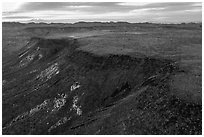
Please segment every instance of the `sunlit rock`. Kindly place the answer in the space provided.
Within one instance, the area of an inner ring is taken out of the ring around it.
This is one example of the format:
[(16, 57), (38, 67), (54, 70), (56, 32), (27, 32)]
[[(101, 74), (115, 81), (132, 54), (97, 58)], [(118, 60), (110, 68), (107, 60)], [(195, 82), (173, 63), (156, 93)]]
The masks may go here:
[(67, 118), (69, 117), (64, 117), (61, 119), (56, 123), (48, 129), (48, 132), (52, 132), (50, 131), (52, 130), (63, 124), (64, 124), (71, 119), (71, 117)]
[(72, 85), (70, 90), (72, 91), (78, 89), (80, 86), (81, 85), (77, 82)]
[(34, 108), (30, 110), (29, 115), (30, 116), (31, 116), (37, 112), (45, 108), (48, 104), (48, 100), (45, 100), (42, 104), (38, 105)]
[(77, 115), (82, 115), (82, 113), (81, 106), (78, 106), (77, 104), (79, 99), (76, 95), (73, 99), (73, 103), (72, 108), (76, 111)]
[(27, 51), (23, 53), (18, 57), (20, 58), (24, 56), (28, 51), (27, 49)]
[(28, 63), (29, 63), (34, 59), (35, 55), (33, 54), (31, 55), (29, 55), (20, 61), (20, 67), (22, 67), (28, 65)]
[(41, 54), (38, 55), (39, 59), (40, 59), (44, 56)]
[(67, 96), (68, 95), (63, 93), (60, 97), (60, 98), (57, 99), (56, 97), (53, 101), (54, 105), (54, 107), (52, 111), (53, 112), (54, 111), (58, 111), (61, 107), (65, 105)]
[(56, 63), (52, 65), (40, 73), (41, 74), (36, 77), (39, 78), (39, 79), (47, 81), (47, 80), (51, 79), (52, 76), (59, 74), (59, 70), (58, 63)]

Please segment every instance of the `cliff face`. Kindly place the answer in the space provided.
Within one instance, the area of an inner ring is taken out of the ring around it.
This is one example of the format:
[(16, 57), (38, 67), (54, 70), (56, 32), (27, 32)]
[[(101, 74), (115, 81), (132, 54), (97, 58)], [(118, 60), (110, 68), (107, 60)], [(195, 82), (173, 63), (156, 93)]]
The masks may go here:
[(125, 55), (112, 55), (100, 56), (95, 54), (80, 50), (78, 41), (75, 39), (59, 39), (39, 38), (35, 37), (30, 40), (28, 44), (19, 54), (19, 58), (15, 59), (7, 64), (6, 69), (3, 74), (3, 134), (201, 134), (202, 128), (202, 107), (200, 103), (186, 100), (174, 94), (171, 87), (171, 77), (175, 75), (184, 73), (173, 60), (146, 57), (136, 58)]

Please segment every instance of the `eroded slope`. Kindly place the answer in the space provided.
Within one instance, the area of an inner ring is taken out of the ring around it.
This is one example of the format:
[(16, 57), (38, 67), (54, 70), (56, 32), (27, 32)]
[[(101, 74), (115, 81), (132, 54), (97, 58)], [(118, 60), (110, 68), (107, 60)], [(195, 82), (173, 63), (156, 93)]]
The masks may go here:
[(201, 104), (195, 101), (185, 100), (171, 91), (171, 77), (178, 74), (187, 73), (183, 69), (181, 70), (175, 61), (167, 59), (160, 59), (146, 56), (136, 57), (131, 57), (127, 55), (116, 55), (110, 54), (102, 56), (85, 51), (79, 49), (80, 44), (77, 39), (36, 38), (31, 39), (27, 46), (19, 54), (19, 58), (8, 63), (3, 74), (3, 134), (201, 134), (202, 115), (201, 111), (202, 109)]

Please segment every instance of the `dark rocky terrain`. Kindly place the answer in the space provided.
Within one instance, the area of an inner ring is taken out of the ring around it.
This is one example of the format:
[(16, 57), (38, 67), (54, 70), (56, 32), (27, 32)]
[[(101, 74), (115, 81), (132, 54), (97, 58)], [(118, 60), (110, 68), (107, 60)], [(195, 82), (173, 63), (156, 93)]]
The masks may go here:
[(202, 134), (202, 50), (202, 35), (201, 24), (182, 24), (178, 25), (168, 24), (169, 25), (161, 24), (95, 23), (57, 24), (35, 24), (3, 23), (3, 63), (2, 98), (3, 102), (2, 123), (2, 128), (3, 134), (117, 134), (148, 134), (152, 135), (159, 134), (188, 134)]

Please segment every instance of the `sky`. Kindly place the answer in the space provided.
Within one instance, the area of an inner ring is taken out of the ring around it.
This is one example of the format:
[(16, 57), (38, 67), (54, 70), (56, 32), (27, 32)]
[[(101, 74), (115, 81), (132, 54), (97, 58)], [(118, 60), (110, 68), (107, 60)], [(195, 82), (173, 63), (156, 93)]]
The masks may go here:
[(202, 22), (202, 2), (186, 2), (166, 3), (168, 2), (162, 3), (142, 3), (126, 2), (128, 3), (122, 2), (89, 2), (30, 2), (26, 3), (26, 2), (21, 3), (15, 2), (2, 2), (2, 20), (5, 22), (13, 22), (11, 21), (20, 22), (25, 22), (23, 23), (32, 22), (60, 23), (72, 23), (82, 21), (92, 22), (95, 21), (107, 22), (112, 21), (125, 21), (134, 23), (135, 22), (145, 22), (168, 23), (196, 22)]

